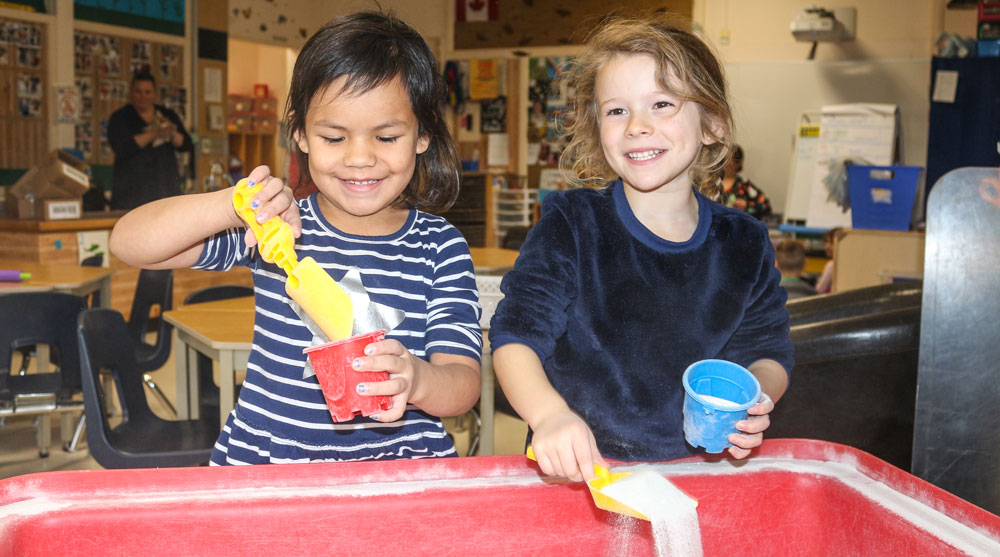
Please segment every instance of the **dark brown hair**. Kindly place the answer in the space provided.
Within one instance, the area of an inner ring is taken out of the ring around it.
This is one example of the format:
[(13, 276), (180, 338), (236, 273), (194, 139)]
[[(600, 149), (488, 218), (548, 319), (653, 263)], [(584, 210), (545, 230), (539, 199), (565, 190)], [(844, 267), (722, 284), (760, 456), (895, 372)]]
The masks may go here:
[(296, 135), (304, 133), (307, 112), (312, 100), (334, 81), (343, 76), (348, 77), (341, 94), (361, 94), (399, 78), (406, 90), (419, 126), (418, 133), (430, 139), (428, 149), (417, 157), (414, 174), (398, 201), (402, 205), (429, 210), (446, 209), (454, 203), (459, 191), (458, 154), (445, 122), (443, 110), (446, 99), (446, 89), (432, 52), (424, 40), (413, 28), (391, 14), (375, 12), (360, 12), (331, 20), (307, 40), (295, 63), (285, 114), (289, 143), (299, 167), (298, 187), (311, 182), (307, 153), (302, 152), (295, 140)]
[[(614, 173), (605, 159), (600, 141), (599, 114), (596, 98), (596, 81), (600, 69), (615, 56), (639, 54), (651, 56), (658, 64), (657, 77), (660, 86), (685, 102), (696, 102), (700, 110), (703, 133), (716, 142), (702, 147), (692, 169), (692, 182), (704, 195), (717, 200), (722, 190), (719, 173), (732, 146), (733, 119), (726, 91), (726, 84), (722, 68), (711, 49), (690, 31), (690, 21), (667, 14), (656, 14), (645, 18), (611, 17), (589, 35), (584, 53), (574, 59), (567, 78), (574, 93), (570, 109), (572, 119), (567, 130), (571, 138), (560, 160), (560, 168), (574, 183), (595, 184), (614, 178)], [(716, 134), (712, 127), (720, 129), (722, 133)]]

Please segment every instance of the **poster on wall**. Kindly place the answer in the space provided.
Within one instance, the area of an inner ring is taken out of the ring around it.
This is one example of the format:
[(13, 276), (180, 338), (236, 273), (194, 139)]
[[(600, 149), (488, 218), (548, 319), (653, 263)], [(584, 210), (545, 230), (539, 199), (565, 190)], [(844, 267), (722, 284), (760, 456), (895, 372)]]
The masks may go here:
[(37, 116), (41, 114), (42, 89), (42, 82), (40, 76), (28, 74), (19, 74), (17, 80), (17, 113), (21, 116)]
[(176, 112), (183, 122), (186, 119), (187, 92), (185, 87), (175, 86), (162, 86), (160, 94), (160, 102), (166, 107)]
[(482, 101), (481, 106), (481, 115), (480, 117), (482, 133), (506, 133), (506, 120), (507, 116), (506, 99), (505, 95), (496, 98)]
[(469, 67), (469, 99), (478, 100), (492, 99), (500, 95), (499, 61), (495, 59), (470, 60)]
[(168, 80), (176, 76), (180, 58), (181, 47), (173, 45), (160, 45), (159, 73), (162, 79)]
[(84, 121), (75, 125), (75, 148), (83, 153), (85, 160), (89, 160), (93, 153), (93, 129), (90, 121)]
[(571, 92), (567, 90), (567, 86), (561, 78), (568, 69), (571, 62), (571, 57), (538, 57), (529, 59), (528, 108), (528, 133), (529, 152), (537, 155), (528, 159), (528, 164), (537, 164), (555, 167), (565, 146), (564, 132), (566, 124), (567, 102)]
[(67, 123), (71, 124), (76, 122), (81, 112), (81, 107), (82, 103), (79, 88), (75, 86), (55, 86), (56, 118), (59, 123)]
[(152, 47), (151, 43), (143, 41), (134, 41), (132, 44), (129, 73), (130, 76), (134, 75), (141, 72), (146, 73), (152, 73)]
[(121, 72), (121, 61), (120, 42), (117, 37), (105, 36), (100, 36), (97, 41), (96, 50), (99, 61), (98, 66), (99, 73), (109, 76), (118, 76)]

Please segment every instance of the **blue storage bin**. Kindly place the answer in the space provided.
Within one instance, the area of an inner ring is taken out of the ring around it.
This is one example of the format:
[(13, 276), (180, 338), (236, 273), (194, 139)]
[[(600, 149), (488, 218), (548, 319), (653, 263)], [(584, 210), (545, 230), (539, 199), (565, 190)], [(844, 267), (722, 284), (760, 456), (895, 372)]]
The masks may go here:
[(909, 230), (918, 180), (922, 167), (912, 166), (881, 166), (847, 165), (848, 183), (852, 216), (852, 227), (860, 229)]

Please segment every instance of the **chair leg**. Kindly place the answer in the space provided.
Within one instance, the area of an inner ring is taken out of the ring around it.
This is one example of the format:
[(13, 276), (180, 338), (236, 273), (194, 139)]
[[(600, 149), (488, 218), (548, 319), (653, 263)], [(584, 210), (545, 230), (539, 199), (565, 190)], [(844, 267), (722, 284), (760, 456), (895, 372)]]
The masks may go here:
[(178, 416), (175, 408), (162, 391), (153, 380), (149, 374), (143, 374), (143, 380), (146, 385), (157, 397), (167, 408), (174, 419)]
[(76, 451), (86, 424), (86, 416), (83, 414), (77, 424), (71, 440), (69, 443), (64, 443), (63, 447), (64, 451), (72, 453)]
[(36, 435), (40, 457), (44, 458), (49, 456), (49, 447), (51, 444), (51, 419), (49, 414), (39, 414), (36, 420)]

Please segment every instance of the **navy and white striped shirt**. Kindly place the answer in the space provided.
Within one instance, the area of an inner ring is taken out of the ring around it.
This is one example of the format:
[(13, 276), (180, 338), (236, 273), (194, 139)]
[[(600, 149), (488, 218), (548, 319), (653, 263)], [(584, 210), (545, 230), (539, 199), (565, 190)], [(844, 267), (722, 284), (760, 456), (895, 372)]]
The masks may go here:
[[(311, 344), (312, 335), (293, 311), (284, 289), (286, 276), (280, 268), (261, 259), (256, 249), (246, 247), (243, 229), (229, 229), (207, 240), (201, 256), (193, 269), (225, 270), (237, 265), (249, 266), (253, 274), (256, 307), (253, 342), (246, 377), (236, 407), (228, 419), (212, 454), (212, 465), (437, 457), (457, 454), (439, 419), (410, 405), (400, 420), (392, 423), (379, 423), (360, 416), (349, 422), (333, 423), (316, 378), (302, 379), (306, 357), (301, 351)], [(435, 352), (463, 355), (480, 359), (482, 338), (478, 320), (480, 312), (473, 265), (465, 238), (443, 218), (412, 209), (402, 229), (387, 236), (356, 236), (337, 231), (319, 212), (315, 194), (298, 202), (304, 231), (294, 246), (299, 259), (310, 256), (337, 281), (352, 267), (358, 268), (371, 300), (405, 311), (404, 321), (386, 336), (398, 340), (416, 356), (426, 360)]]

